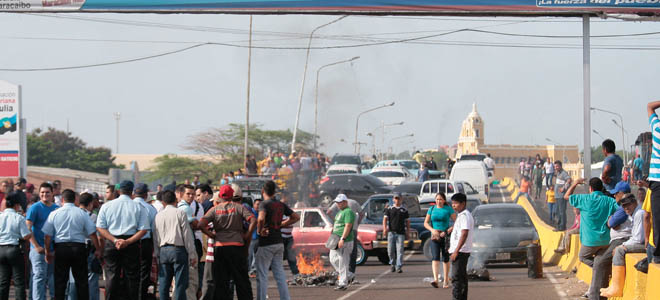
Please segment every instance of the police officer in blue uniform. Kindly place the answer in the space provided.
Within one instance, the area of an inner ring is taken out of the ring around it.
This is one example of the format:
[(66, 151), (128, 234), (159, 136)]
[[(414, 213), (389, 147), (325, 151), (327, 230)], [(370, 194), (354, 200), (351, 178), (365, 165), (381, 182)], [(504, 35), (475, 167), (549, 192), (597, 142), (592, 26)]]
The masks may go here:
[[(127, 294), (128, 299), (138, 299), (140, 280), (139, 272), (140, 260), (140, 239), (151, 229), (147, 211), (138, 203), (132, 200), (130, 196), (133, 192), (134, 183), (126, 180), (120, 183), (120, 196), (102, 206), (99, 212), (96, 226), (99, 233), (106, 239), (103, 256), (105, 263), (104, 267), (106, 274), (106, 300), (125, 299), (121, 294)], [(128, 291), (121, 291), (120, 277), (122, 270)]]
[(21, 199), (19, 194), (15, 192), (11, 192), (5, 197), (6, 205), (6, 209), (0, 213), (0, 299), (3, 300), (9, 299), (10, 283), (10, 279), (13, 277), (15, 288), (15, 300), (26, 300), (24, 257), (19, 245), (22, 240), (30, 239), (31, 233), (27, 227), (25, 217), (17, 213), (21, 208)]
[[(70, 271), (72, 273), (75, 282), (78, 300), (88, 300), (89, 296), (87, 276), (88, 272), (87, 257), (88, 252), (86, 239), (90, 239), (95, 246), (99, 249), (95, 226), (85, 211), (75, 205), (76, 192), (66, 188), (61, 194), (63, 206), (51, 213), (42, 228), (46, 246), (54, 239), (54, 267), (55, 289), (55, 299), (64, 299)], [(50, 249), (46, 248), (46, 259), (48, 263), (52, 263)], [(98, 249), (95, 256), (100, 257), (101, 253)]]

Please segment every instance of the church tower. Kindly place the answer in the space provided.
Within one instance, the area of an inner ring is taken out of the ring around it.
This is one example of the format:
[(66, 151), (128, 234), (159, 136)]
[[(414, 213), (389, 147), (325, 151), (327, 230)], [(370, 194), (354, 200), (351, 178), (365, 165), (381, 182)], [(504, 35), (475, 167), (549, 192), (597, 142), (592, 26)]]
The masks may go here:
[(479, 153), (479, 148), (484, 145), (484, 126), (483, 121), (477, 111), (476, 103), (473, 103), (473, 107), (471, 112), (463, 122), (457, 147), (456, 158), (457, 158), (464, 154)]

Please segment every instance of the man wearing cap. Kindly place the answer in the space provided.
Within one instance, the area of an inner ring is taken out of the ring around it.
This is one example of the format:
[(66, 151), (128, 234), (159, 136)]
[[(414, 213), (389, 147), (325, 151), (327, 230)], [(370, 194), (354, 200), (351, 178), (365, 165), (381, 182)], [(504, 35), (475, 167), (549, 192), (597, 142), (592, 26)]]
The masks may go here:
[[(571, 205), (580, 210), (580, 235), (581, 247), (579, 253), (579, 260), (592, 268), (592, 279), (588, 295), (589, 300), (595, 300), (600, 299), (600, 288), (606, 287), (611, 269), (611, 252), (613, 248), (608, 251), (610, 243), (610, 231), (607, 224), (610, 216), (616, 212), (618, 205), (614, 199), (603, 194), (603, 183), (599, 178), (595, 177), (589, 180), (589, 188), (590, 194), (573, 194), (577, 185), (586, 183), (584, 178), (577, 179), (568, 189), (564, 197)], [(613, 241), (614, 244), (620, 245), (619, 241)]]
[(192, 231), (188, 222), (188, 218), (185, 212), (176, 208), (176, 197), (174, 192), (170, 190), (164, 190), (162, 193), (162, 201), (166, 207), (156, 215), (153, 232), (154, 253), (158, 260), (158, 289), (161, 300), (170, 300), (169, 293), (172, 280), (175, 277), (174, 299), (179, 300), (185, 300), (189, 277), (189, 264), (196, 264), (197, 258)]
[(643, 222), (645, 213), (639, 206), (633, 194), (626, 193), (619, 202), (627, 215), (632, 218), (632, 233), (630, 238), (621, 245), (616, 247), (613, 252), (612, 265), (612, 285), (606, 289), (601, 289), (601, 297), (621, 297), (625, 278), (625, 257), (626, 253), (644, 253), (646, 249), (645, 246)]
[(139, 269), (140, 275), (140, 287), (139, 287), (141, 299), (146, 299), (148, 292), (148, 288), (151, 284), (151, 280), (150, 278), (153, 259), (153, 241), (152, 236), (153, 224), (157, 211), (155, 207), (145, 201), (148, 196), (149, 189), (147, 185), (143, 183), (139, 183), (135, 186), (133, 194), (134, 198), (133, 201), (139, 204), (148, 214), (150, 229), (140, 240), (140, 265)]
[(0, 213), (0, 297), (8, 298), (10, 287), (10, 279), (13, 279), (14, 285), (14, 295), (15, 299), (22, 300), (26, 300), (25, 283), (25, 272), (24, 259), (20, 247), (20, 240), (26, 240), (31, 237), (31, 233), (27, 227), (25, 217), (17, 213), (20, 208), (20, 202), (19, 195), (13, 191), (5, 195), (6, 209)]
[[(252, 234), (256, 226), (256, 221), (252, 213), (239, 202), (231, 201), (234, 193), (233, 189), (227, 185), (223, 185), (220, 190), (220, 196), (225, 200), (208, 211), (200, 221), (200, 227), (208, 236), (214, 236), (215, 243), (213, 265), (213, 273), (216, 299), (232, 299), (232, 294), (229, 282), (233, 279), (236, 289), (237, 296), (239, 300), (253, 299), (252, 289), (248, 274), (247, 253), (245, 246), (250, 244)], [(208, 222), (213, 222), (213, 231), (207, 230)], [(244, 230), (244, 221), (249, 222), (249, 228)]]
[(406, 208), (402, 206), (402, 202), (403, 202), (401, 194), (395, 194), (393, 198), (394, 205), (390, 207), (386, 207), (384, 211), (383, 226), (383, 235), (388, 237), (388, 255), (390, 259), (391, 271), (394, 272), (402, 273), (404, 242), (409, 237), (410, 227), (410, 223), (409, 214)]
[(336, 198), (332, 201), (337, 205), (339, 211), (335, 216), (332, 234), (340, 237), (340, 241), (339, 241), (336, 249), (331, 249), (329, 256), (331, 264), (339, 274), (336, 290), (346, 290), (350, 279), (354, 276), (349, 270), (350, 258), (355, 238), (352, 228), (356, 218), (354, 213), (348, 205), (348, 199), (345, 194), (338, 194)]
[[(88, 273), (87, 262), (87, 248), (86, 239), (89, 238), (97, 249), (95, 253), (96, 257), (101, 258), (101, 250), (98, 244), (95, 226), (88, 215), (75, 205), (76, 193), (69, 189), (65, 189), (62, 194), (63, 207), (50, 214), (42, 229), (45, 236), (44, 240), (46, 245), (54, 241), (55, 299), (64, 299), (70, 271), (74, 276), (78, 300), (89, 300), (89, 288), (87, 278)], [(51, 248), (45, 247), (46, 261), (53, 264)]]
[[(277, 285), (280, 299), (285, 300), (289, 300), (290, 296), (282, 263), (283, 259), (284, 246), (281, 232), (281, 228), (296, 223), (300, 218), (298, 214), (294, 212), (285, 204), (279, 201), (275, 198), (276, 184), (272, 181), (268, 181), (263, 185), (262, 194), (264, 201), (260, 204), (259, 209), (257, 228), (259, 237), (259, 246), (255, 255), (255, 262), (257, 269), (257, 300), (266, 300), (268, 285), (268, 271), (270, 267)], [(283, 222), (283, 216), (290, 218)]]
[(47, 286), (50, 293), (51, 298), (54, 298), (54, 289), (53, 266), (47, 263), (45, 257), (45, 247), (52, 247), (52, 244), (44, 245), (44, 235), (42, 228), (50, 213), (59, 208), (59, 206), (53, 203), (52, 193), (53, 189), (51, 184), (45, 182), (40, 185), (39, 193), (40, 201), (32, 205), (28, 210), (26, 216), (26, 224), (31, 230), (33, 234), (30, 239), (31, 246), (29, 256), (32, 269), (31, 287), (33, 300), (45, 300)]
[[(347, 200), (348, 206), (356, 215), (355, 222), (354, 220), (352, 228), (354, 238), (357, 237), (357, 231), (360, 224), (365, 214), (362, 210), (361, 205), (355, 200), (348, 198)], [(357, 249), (357, 242), (353, 243), (353, 248), (351, 252), (349, 268), (349, 274), (353, 275), (349, 279), (349, 285), (354, 279), (356, 271)], [(333, 202), (326, 212), (327, 215), (334, 218), (340, 210), (337, 203)]]
[[(96, 225), (99, 233), (106, 239), (104, 249), (104, 268), (106, 275), (106, 300), (125, 299), (122, 292), (127, 292), (128, 299), (139, 299), (139, 294), (140, 275), (139, 270), (140, 262), (140, 239), (151, 229), (147, 211), (143, 209), (141, 205), (133, 201), (130, 196), (133, 192), (134, 186), (133, 182), (126, 180), (120, 183), (120, 196), (115, 200), (105, 203), (100, 209)], [(122, 291), (122, 286), (120, 279), (122, 271), (129, 291)]]

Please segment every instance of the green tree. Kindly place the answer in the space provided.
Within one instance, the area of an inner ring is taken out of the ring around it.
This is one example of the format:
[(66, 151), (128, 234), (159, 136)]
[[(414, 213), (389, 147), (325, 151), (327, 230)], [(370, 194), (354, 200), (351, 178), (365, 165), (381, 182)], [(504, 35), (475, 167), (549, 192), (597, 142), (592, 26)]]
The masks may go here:
[(62, 168), (67, 168), (84, 171), (99, 173), (107, 173), (110, 168), (123, 168), (123, 166), (114, 164), (114, 159), (109, 148), (101, 147), (88, 147), (85, 142), (69, 133), (51, 128), (44, 132), (37, 128), (27, 135), (28, 161), (28, 165)]
[(200, 175), (200, 181), (204, 182), (209, 179), (215, 181), (221, 178), (222, 173), (226, 173), (238, 169), (242, 164), (220, 163), (211, 161), (177, 156), (173, 154), (167, 154), (154, 159), (156, 165), (149, 170), (151, 172), (144, 177), (148, 181), (154, 181), (159, 179), (167, 181), (173, 180), (178, 182), (182, 182), (186, 179), (190, 179), (195, 175)]

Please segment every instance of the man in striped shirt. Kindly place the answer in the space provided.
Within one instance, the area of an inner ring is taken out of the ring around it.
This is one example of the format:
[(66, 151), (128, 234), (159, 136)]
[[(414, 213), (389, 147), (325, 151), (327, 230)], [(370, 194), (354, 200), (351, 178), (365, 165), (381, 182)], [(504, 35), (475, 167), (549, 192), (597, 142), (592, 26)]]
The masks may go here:
[[(656, 109), (660, 107), (660, 101), (656, 101), (648, 103), (647, 108), (652, 135), (652, 150), (648, 180), (650, 184), (650, 188), (652, 192), (651, 197), (651, 211), (652, 211), (654, 239), (656, 241), (660, 241), (660, 121), (655, 111)], [(660, 256), (660, 247), (656, 247), (654, 254), (655, 257)], [(654, 260), (654, 263), (660, 263), (660, 261)]]

